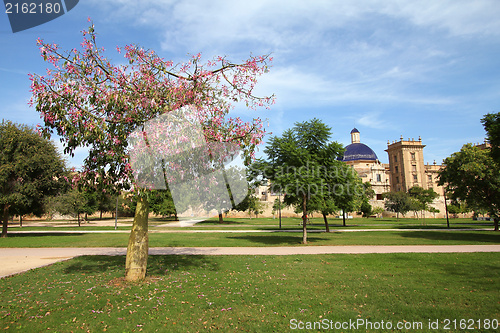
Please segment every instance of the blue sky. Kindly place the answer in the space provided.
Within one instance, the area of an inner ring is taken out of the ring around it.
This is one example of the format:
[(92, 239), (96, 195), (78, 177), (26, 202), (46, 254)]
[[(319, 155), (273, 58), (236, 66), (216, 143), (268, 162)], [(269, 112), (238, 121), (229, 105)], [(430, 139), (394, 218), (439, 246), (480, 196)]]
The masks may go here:
[[(67, 49), (79, 46), (81, 39), (80, 31), (88, 27), (87, 17), (92, 18), (100, 38), (98, 43), (108, 50), (107, 56), (117, 63), (124, 62), (123, 56), (116, 53), (115, 47), (133, 43), (156, 51), (166, 59), (180, 62), (201, 51), (205, 60), (223, 54), (233, 61), (245, 60), (251, 53), (255, 55), (272, 53), (274, 60), (271, 72), (260, 78), (258, 90), (259, 95), (276, 94), (277, 102), (270, 110), (250, 111), (237, 107), (233, 113), (240, 116), (259, 116), (265, 119), (267, 131), (277, 135), (297, 122), (317, 117), (332, 127), (332, 139), (346, 145), (350, 143), (350, 131), (355, 126), (361, 133), (361, 140), (375, 151), (382, 162), (387, 162), (387, 141), (421, 137), (425, 145), (424, 156), (426, 162), (440, 162), (467, 142), (483, 142), (485, 134), (479, 119), (488, 112), (500, 112), (500, 2), (495, 0), (431, 0), (409, 1), (395, 0), (337, 1), (333, 0), (283, 1), (193, 0), (189, 1), (157, 0), (80, 0), (79, 4), (67, 14), (43, 25), (18, 33), (12, 34), (6, 13), (0, 13), (0, 118), (33, 125), (40, 122), (38, 113), (26, 104), (30, 96), (28, 73), (44, 73), (47, 65), (39, 55), (36, 43), (38, 37)], [(71, 164), (78, 165), (86, 153), (82, 149)]]

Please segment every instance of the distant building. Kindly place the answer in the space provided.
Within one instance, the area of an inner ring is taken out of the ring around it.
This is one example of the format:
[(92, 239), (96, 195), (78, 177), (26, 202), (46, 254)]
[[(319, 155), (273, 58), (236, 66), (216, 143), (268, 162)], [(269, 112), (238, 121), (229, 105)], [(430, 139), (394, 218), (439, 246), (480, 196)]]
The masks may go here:
[(390, 191), (390, 180), (388, 171), (389, 165), (380, 162), (375, 152), (370, 147), (360, 142), (360, 133), (355, 127), (351, 132), (351, 144), (345, 147), (344, 157), (341, 160), (347, 164), (352, 166), (361, 178), (363, 182), (369, 182), (371, 185), (375, 193), (375, 197), (373, 201), (383, 201), (382, 194), (386, 192)]
[(439, 194), (443, 194), (443, 188), (437, 185), (437, 178), (441, 165), (437, 165), (434, 161), (433, 165), (424, 164), (423, 149), (426, 146), (422, 144), (422, 140), (419, 136), (418, 140), (410, 139), (404, 141), (402, 136), (400, 141), (388, 142), (388, 147), (385, 151), (388, 153), (390, 169), (391, 191), (407, 191), (414, 186), (418, 186), (426, 189), (431, 188)]
[[(363, 181), (370, 183), (375, 193), (374, 197), (370, 200), (370, 204), (375, 207), (384, 207), (383, 193), (391, 191), (407, 191), (416, 185), (426, 189), (432, 188), (439, 196), (431, 206), (439, 210), (439, 213), (424, 212), (426, 217), (445, 217), (444, 191), (443, 187), (438, 185), (438, 173), (442, 166), (435, 163), (430, 164), (424, 162), (423, 150), (425, 146), (420, 137), (416, 140), (412, 139), (404, 140), (402, 136), (399, 141), (388, 142), (387, 151), (389, 163), (385, 164), (380, 162), (375, 152), (368, 146), (361, 142), (360, 132), (355, 128), (351, 132), (351, 144), (346, 146), (344, 154), (340, 160), (353, 167)], [(271, 216), (271, 208), (275, 199), (280, 195), (282, 200), (284, 193), (272, 193), (267, 186), (261, 186), (256, 192), (257, 197), (266, 203), (263, 216)], [(288, 207), (282, 211), (284, 216), (300, 216)]]
[[(382, 194), (391, 191), (407, 191), (414, 186), (418, 186), (426, 189), (431, 188), (441, 196), (435, 200), (432, 206), (436, 208), (441, 212), (435, 216), (443, 216), (445, 212), (444, 205), (443, 188), (437, 184), (438, 180), (438, 173), (442, 165), (424, 163), (423, 150), (424, 146), (420, 137), (416, 140), (412, 139), (404, 140), (402, 136), (399, 141), (388, 142), (388, 148), (384, 151), (388, 152), (389, 164), (384, 164), (379, 161), (375, 152), (369, 147), (361, 142), (360, 137), (360, 133), (355, 127), (351, 132), (351, 144), (345, 147), (345, 152), (342, 161), (352, 166), (364, 182), (369, 182), (375, 192), (375, 197), (371, 201), (372, 206), (379, 206), (383, 207), (383, 201)], [(430, 217), (436, 214), (426, 213)]]

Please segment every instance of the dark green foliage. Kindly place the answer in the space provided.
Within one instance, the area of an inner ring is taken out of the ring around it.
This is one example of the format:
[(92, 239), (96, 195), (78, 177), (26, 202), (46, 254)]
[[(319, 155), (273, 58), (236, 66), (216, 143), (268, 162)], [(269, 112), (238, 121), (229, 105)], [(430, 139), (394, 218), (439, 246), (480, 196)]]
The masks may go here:
[(454, 153), (444, 160), (446, 167), (441, 170), (439, 184), (445, 186), (446, 193), (451, 199), (452, 203), (463, 202), (468, 206), (475, 211), (485, 211), (495, 220), (495, 230), (498, 230), (498, 223), (500, 215), (500, 164), (496, 164), (489, 149), (481, 149), (471, 144), (465, 144), (459, 152)]
[(249, 215), (253, 214), (257, 217), (259, 216), (258, 215), (263, 213), (264, 205), (250, 190), (249, 192), (242, 202), (238, 203), (240, 204), (235, 205), (234, 210), (244, 212), (244, 211), (248, 211)]
[(67, 174), (64, 161), (59, 154), (52, 142), (41, 137), (30, 127), (3, 120), (0, 124), (0, 208), (3, 214), (3, 224), (2, 237), (6, 237), (8, 217), (12, 215), (18, 215), (33, 214), (40, 217), (44, 212), (44, 197), (57, 194), (67, 183), (66, 178)]
[(496, 163), (500, 165), (500, 112), (498, 113), (487, 114), (481, 120), (487, 133), (487, 138), (491, 145), (491, 154)]
[(371, 215), (372, 215), (373, 210), (371, 205), (370, 205), (368, 201), (363, 201), (360, 207), (360, 213), (361, 213), (363, 217), (368, 217)]
[(465, 203), (461, 202), (455, 202), (457, 203), (448, 204), (447, 207), (449, 213), (452, 214), (456, 218), (458, 214), (464, 214), (470, 212), (470, 209)]
[(285, 131), (281, 137), (272, 137), (264, 150), (268, 158), (266, 168), (263, 176), (270, 180), (273, 192), (281, 191), (284, 195), (284, 204), (295, 206), (296, 210), (301, 211), (303, 215), (303, 243), (307, 243), (307, 214), (312, 211), (331, 210), (333, 203), (330, 199), (334, 196), (340, 198), (346, 191), (345, 185), (346, 165), (337, 159), (343, 152), (342, 146), (336, 142), (329, 142), (331, 134), (331, 128), (317, 119), (295, 124), (293, 128)]
[[(413, 200), (411, 200), (411, 206), (410, 210), (414, 211), (418, 216), (418, 211), (430, 211), (430, 205), (439, 195), (431, 188), (427, 189), (417, 186), (413, 186), (415, 187), (410, 188), (408, 192), (410, 196)], [(423, 217), (423, 212), (422, 215)]]
[(166, 190), (158, 190), (152, 191), (149, 195), (150, 209), (154, 214), (164, 216), (170, 216), (174, 215), (176, 220), (178, 221), (176, 208), (174, 204), (171, 193), (168, 189)]
[(93, 192), (86, 190), (79, 190), (75, 188), (55, 198), (54, 209), (58, 212), (63, 215), (69, 215), (78, 219), (78, 223), (80, 226), (80, 214), (90, 215), (96, 212), (98, 208), (98, 204), (97, 195)]
[(102, 218), (102, 213), (105, 212), (110, 212), (114, 213), (116, 209), (117, 197), (117, 195), (113, 195), (106, 193), (101, 193), (101, 194), (97, 196), (97, 209), (100, 213), (100, 217)]
[(390, 211), (397, 213), (397, 217), (399, 221), (399, 214), (405, 215), (409, 211), (411, 210), (412, 206), (412, 202), (410, 196), (407, 192), (397, 191), (399, 192), (390, 192), (384, 193), (384, 199), (386, 199), (385, 204), (385, 210)]

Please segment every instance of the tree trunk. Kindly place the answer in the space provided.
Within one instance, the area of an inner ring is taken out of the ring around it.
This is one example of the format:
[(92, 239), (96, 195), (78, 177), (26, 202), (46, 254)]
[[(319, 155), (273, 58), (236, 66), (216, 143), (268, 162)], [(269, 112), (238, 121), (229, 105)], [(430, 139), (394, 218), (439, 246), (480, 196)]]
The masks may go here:
[(8, 211), (10, 206), (8, 205), (4, 205), (2, 220), (3, 222), (2, 229), (2, 233), (1, 238), (3, 238), (7, 237), (8, 219)]
[(137, 203), (133, 225), (130, 235), (128, 244), (126, 260), (126, 266), (125, 279), (128, 281), (138, 281), (144, 279), (146, 274), (148, 254), (149, 245), (148, 242), (148, 225), (149, 203), (147, 199), (148, 198), (140, 197), (137, 202)]
[(343, 212), (343, 225), (345, 228), (346, 224), (346, 215), (344, 210), (342, 210)]
[(78, 224), (79, 228), (81, 226), (80, 213), (77, 213)]
[(178, 217), (177, 212), (175, 212), (174, 217), (175, 217), (175, 221), (179, 221)]
[(22, 216), (23, 215), (19, 216), (19, 221), (21, 229), (22, 227), (22, 223), (23, 221)]
[(303, 196), (303, 236), (302, 244), (307, 244), (307, 201), (305, 193)]
[(220, 223), (222, 224), (223, 222), (223, 215), (221, 211), (220, 210), (218, 214), (219, 222)]
[(324, 213), (322, 213), (325, 225), (325, 230), (326, 232), (330, 232), (329, 227), (329, 225), (327, 219), (327, 215)]
[(102, 220), (103, 211), (101, 209), (100, 214), (99, 220)]
[(497, 217), (495, 218), (494, 219), (494, 231), (499, 231), (499, 218)]

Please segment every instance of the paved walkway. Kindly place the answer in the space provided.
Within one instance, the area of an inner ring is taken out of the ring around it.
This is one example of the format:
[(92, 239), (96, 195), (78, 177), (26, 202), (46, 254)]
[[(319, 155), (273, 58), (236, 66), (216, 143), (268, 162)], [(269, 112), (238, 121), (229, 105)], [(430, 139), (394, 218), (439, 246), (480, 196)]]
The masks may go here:
[[(352, 254), (375, 253), (447, 253), (470, 252), (500, 252), (500, 245), (400, 245), (398, 246), (308, 246), (286, 247), (172, 247), (150, 248), (148, 252), (152, 255), (277, 255), (322, 254)], [(41, 267), (83, 255), (126, 255), (126, 248), (101, 248), (0, 248), (0, 278), (20, 273), (35, 268)]]

